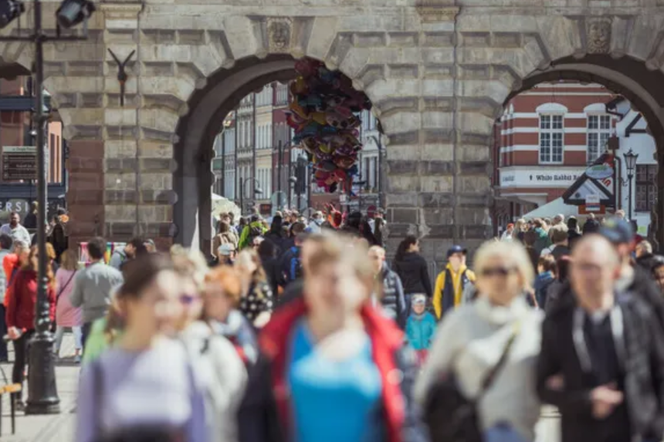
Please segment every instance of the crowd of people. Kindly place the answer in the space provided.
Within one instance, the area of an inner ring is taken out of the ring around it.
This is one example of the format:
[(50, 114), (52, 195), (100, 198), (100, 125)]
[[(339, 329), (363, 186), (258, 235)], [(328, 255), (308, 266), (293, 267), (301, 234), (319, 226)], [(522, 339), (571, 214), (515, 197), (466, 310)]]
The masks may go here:
[[(341, 441), (430, 442), (534, 442), (541, 404), (551, 404), (561, 412), (561, 442), (660, 442), (664, 424), (664, 261), (653, 253), (652, 244), (639, 238), (629, 222), (616, 216), (582, 229), (574, 219), (519, 221), (500, 238), (486, 242), (470, 256), (465, 247), (456, 244), (445, 251), (446, 267), (432, 280), (417, 237), (404, 237), (391, 260), (376, 235), (385, 224), (380, 213), (372, 221), (353, 213), (333, 224), (320, 213), (308, 221), (293, 212), (274, 215), (269, 224), (256, 215), (235, 224), (232, 215), (222, 215), (212, 246), (215, 258), (175, 245), (166, 254), (155, 251), (153, 242), (137, 238), (106, 260), (107, 241), (94, 237), (87, 246), (90, 262), (79, 267), (75, 252), (49, 255), (48, 292), (58, 351), (64, 329), (72, 328), (82, 364), (77, 411), (77, 442), (125, 441), (220, 442)], [(13, 381), (23, 382), (29, 340), (34, 331), (36, 291), (37, 249), (0, 233), (0, 252), (5, 270), (4, 316), (15, 351)]]

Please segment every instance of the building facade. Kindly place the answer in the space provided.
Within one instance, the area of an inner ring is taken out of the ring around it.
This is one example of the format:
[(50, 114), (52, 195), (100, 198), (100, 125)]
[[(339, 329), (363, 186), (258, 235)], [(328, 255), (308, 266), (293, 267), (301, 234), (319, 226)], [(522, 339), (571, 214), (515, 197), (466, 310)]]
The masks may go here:
[(646, 133), (644, 120), (639, 112), (631, 109), (630, 103), (598, 84), (563, 81), (554, 83), (543, 83), (513, 98), (506, 106), (503, 114), (495, 126), (494, 169), (493, 175), (495, 198), (493, 217), (494, 228), (497, 232), (508, 223), (523, 216), (583, 215), (583, 209), (565, 204), (560, 196), (584, 176), (586, 169), (604, 153), (609, 152), (615, 154), (617, 171), (611, 176), (602, 179), (600, 183), (607, 192), (615, 195), (616, 207), (609, 210), (622, 209), (629, 213), (628, 171), (623, 156), (630, 148), (638, 155), (632, 191), (632, 200), (638, 208), (631, 212), (632, 218), (637, 220), (642, 229), (647, 229), (651, 210), (656, 200), (654, 180), (656, 176), (655, 143), (651, 136)]
[[(29, 146), (34, 146), (36, 134), (31, 122), (31, 112), (34, 107), (34, 103), (31, 77), (18, 77), (13, 80), (0, 79), (0, 170), (5, 171), (5, 151), (12, 147)], [(57, 207), (66, 205), (65, 196), (67, 185), (66, 158), (63, 146), (62, 123), (56, 119), (47, 123), (45, 138), (47, 150), (47, 200), (52, 209)], [(23, 216), (29, 212), (31, 202), (37, 199), (37, 189), (35, 180), (5, 180), (4, 173), (0, 177), (0, 211), (6, 216), (10, 212), (15, 211)], [(45, 105), (50, 108), (50, 95), (45, 92)]]

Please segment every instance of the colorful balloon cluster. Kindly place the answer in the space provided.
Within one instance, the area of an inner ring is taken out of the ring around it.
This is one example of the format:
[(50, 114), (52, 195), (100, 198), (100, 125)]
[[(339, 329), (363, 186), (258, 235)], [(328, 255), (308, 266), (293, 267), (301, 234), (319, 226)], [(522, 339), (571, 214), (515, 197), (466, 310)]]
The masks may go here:
[(358, 174), (357, 158), (363, 144), (358, 140), (360, 120), (355, 114), (370, 108), (371, 104), (365, 94), (354, 89), (350, 79), (339, 72), (329, 70), (319, 61), (305, 58), (297, 61), (295, 67), (298, 77), (290, 86), (290, 112), (287, 120), (290, 127), (294, 129), (293, 145), (297, 144), (307, 152), (309, 159), (314, 164), (314, 178), (319, 187), (323, 188), (328, 192), (334, 192), (340, 187), (345, 190), (351, 187), (353, 176)]

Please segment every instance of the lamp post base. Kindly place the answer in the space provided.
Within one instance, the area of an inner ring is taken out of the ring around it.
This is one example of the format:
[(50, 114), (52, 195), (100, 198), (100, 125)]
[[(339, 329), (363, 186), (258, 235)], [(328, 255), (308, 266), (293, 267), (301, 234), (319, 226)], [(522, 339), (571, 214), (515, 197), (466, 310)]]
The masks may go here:
[(36, 333), (30, 343), (28, 385), (28, 397), (25, 411), (26, 415), (47, 414), (56, 414), (60, 413), (60, 400), (57, 394), (56, 380), (55, 375), (55, 356), (53, 352), (53, 348), (54, 340), (53, 335), (48, 331)]

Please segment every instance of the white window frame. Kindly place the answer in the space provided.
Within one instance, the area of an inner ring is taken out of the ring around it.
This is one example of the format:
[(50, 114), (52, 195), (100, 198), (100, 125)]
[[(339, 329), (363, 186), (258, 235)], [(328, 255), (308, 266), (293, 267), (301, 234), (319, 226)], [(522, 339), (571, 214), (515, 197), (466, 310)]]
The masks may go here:
[[(605, 145), (613, 133), (612, 120), (611, 115), (604, 113), (593, 113), (587, 114), (586, 121), (586, 161), (589, 164), (596, 160), (602, 153), (606, 151)], [(596, 155), (591, 157), (591, 147), (595, 147), (597, 150)], [(591, 146), (591, 135), (596, 135), (594, 142), (595, 146)], [(597, 126), (595, 127), (591, 127), (591, 122), (596, 118)], [(603, 120), (608, 121), (608, 125), (606, 127), (602, 127)], [(603, 144), (602, 142), (602, 135), (606, 136)]]
[[(538, 132), (539, 136), (538, 147), (538, 164), (563, 164), (565, 152), (565, 116), (561, 113), (540, 113), (538, 122), (539, 128)], [(554, 147), (554, 138), (560, 138), (560, 158), (555, 160)], [(549, 152), (546, 158), (543, 153), (543, 141), (548, 138), (549, 147)], [(559, 119), (560, 123), (560, 127), (554, 127), (554, 123)], [(544, 123), (548, 120), (548, 124)]]

